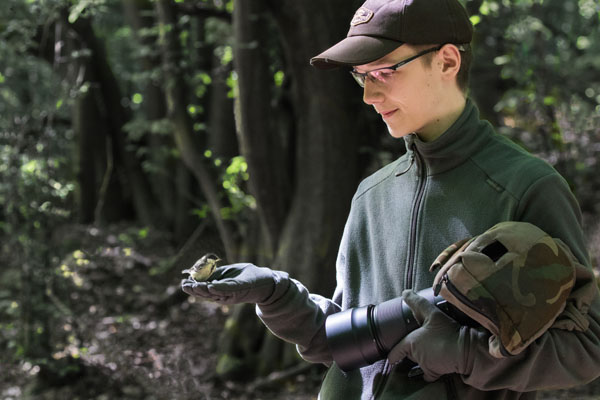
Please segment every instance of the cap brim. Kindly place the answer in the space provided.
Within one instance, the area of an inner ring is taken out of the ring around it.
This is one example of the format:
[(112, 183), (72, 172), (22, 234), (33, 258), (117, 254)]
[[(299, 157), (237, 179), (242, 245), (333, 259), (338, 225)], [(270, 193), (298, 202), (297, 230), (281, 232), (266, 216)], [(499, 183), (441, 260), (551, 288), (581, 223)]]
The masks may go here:
[(348, 67), (370, 63), (383, 57), (403, 44), (402, 42), (374, 37), (368, 36), (350, 36), (315, 57), (311, 58), (310, 63), (313, 66), (320, 69), (330, 69), (342, 66), (348, 66)]

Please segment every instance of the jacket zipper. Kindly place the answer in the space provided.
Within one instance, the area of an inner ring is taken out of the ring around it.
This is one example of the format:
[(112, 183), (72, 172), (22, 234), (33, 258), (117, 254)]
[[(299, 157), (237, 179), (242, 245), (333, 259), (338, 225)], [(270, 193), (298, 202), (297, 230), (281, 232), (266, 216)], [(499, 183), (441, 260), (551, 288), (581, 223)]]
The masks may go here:
[[(424, 193), (425, 183), (426, 176), (427, 176), (425, 164), (416, 149), (415, 144), (412, 147), (413, 154), (409, 167), (403, 173), (408, 171), (412, 166), (415, 160), (417, 165), (419, 176), (419, 182), (417, 192), (412, 211), (409, 244), (409, 248), (408, 267), (405, 276), (406, 288), (412, 288), (413, 272), (416, 255), (415, 246), (416, 248), (416, 228), (418, 221), (418, 216), (421, 206)], [(394, 368), (394, 365), (390, 365), (388, 361), (386, 360), (380, 381), (374, 393), (373, 400), (377, 399), (383, 392), (387, 383), (389, 377)]]
[(413, 152), (417, 161), (417, 166), (419, 177), (418, 176), (419, 181), (416, 196), (413, 205), (410, 230), (409, 243), (409, 254), (406, 274), (405, 276), (406, 288), (412, 288), (416, 256), (417, 225), (425, 189), (426, 178), (427, 174), (426, 166), (422, 158), (418, 152), (415, 145), (413, 145)]

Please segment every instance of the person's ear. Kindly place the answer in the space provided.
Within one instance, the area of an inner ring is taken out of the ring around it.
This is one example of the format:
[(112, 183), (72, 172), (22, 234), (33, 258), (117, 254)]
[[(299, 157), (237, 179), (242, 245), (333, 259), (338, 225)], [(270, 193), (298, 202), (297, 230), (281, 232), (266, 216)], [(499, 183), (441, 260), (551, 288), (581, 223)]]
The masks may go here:
[(439, 50), (438, 55), (438, 60), (440, 71), (445, 78), (450, 79), (454, 79), (457, 75), (460, 69), (461, 63), (461, 56), (460, 52), (456, 46), (452, 44), (446, 44)]

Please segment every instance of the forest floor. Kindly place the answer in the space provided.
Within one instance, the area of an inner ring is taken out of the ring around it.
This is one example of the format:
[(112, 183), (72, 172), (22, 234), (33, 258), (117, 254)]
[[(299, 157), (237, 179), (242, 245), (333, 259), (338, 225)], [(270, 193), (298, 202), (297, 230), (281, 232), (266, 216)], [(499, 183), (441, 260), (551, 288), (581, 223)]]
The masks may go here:
[[(72, 226), (58, 233), (62, 248), (69, 249), (62, 257), (48, 297), (60, 312), (53, 319), (53, 324), (47, 333), (56, 346), (50, 360), (30, 361), (16, 360), (5, 351), (0, 354), (0, 400), (111, 400), (115, 399), (130, 400), (244, 399), (263, 400), (275, 399), (306, 400), (316, 399), (319, 385), (324, 373), (324, 367), (305, 365), (279, 375), (275, 373), (267, 379), (251, 379), (244, 382), (223, 379), (216, 376), (218, 340), (231, 309), (208, 302), (197, 301), (179, 292), (180, 271), (194, 261), (174, 257), (179, 251), (168, 246), (164, 237), (144, 230), (121, 226), (105, 230), (84, 226)], [(568, 390), (545, 392), (539, 397), (543, 399), (600, 399), (600, 379), (590, 384)], [(15, 332), (0, 329), (0, 349), (10, 348)]]

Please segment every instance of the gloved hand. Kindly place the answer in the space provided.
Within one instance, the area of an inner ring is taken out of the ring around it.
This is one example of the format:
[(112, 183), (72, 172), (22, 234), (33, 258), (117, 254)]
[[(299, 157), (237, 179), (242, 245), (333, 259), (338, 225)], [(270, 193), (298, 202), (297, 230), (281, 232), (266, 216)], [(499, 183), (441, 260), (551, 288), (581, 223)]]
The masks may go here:
[(247, 263), (227, 265), (217, 268), (211, 276), (209, 281), (198, 282), (192, 279), (185, 279), (181, 281), (182, 290), (190, 295), (214, 301), (223, 304), (253, 303), (261, 305), (270, 304), (281, 298), (290, 285), (290, 280), (287, 272), (277, 271)]
[(423, 371), (425, 381), (436, 381), (442, 375), (452, 373), (466, 373), (462, 370), (465, 363), (467, 350), (463, 338), (460, 334), (460, 330), (468, 327), (463, 327), (424, 298), (409, 289), (402, 292), (402, 296), (407, 305), (411, 308), (414, 316), (421, 326), (404, 337), (399, 343), (394, 346), (388, 355), (388, 360), (392, 363), (396, 363), (407, 357), (418, 364)]

